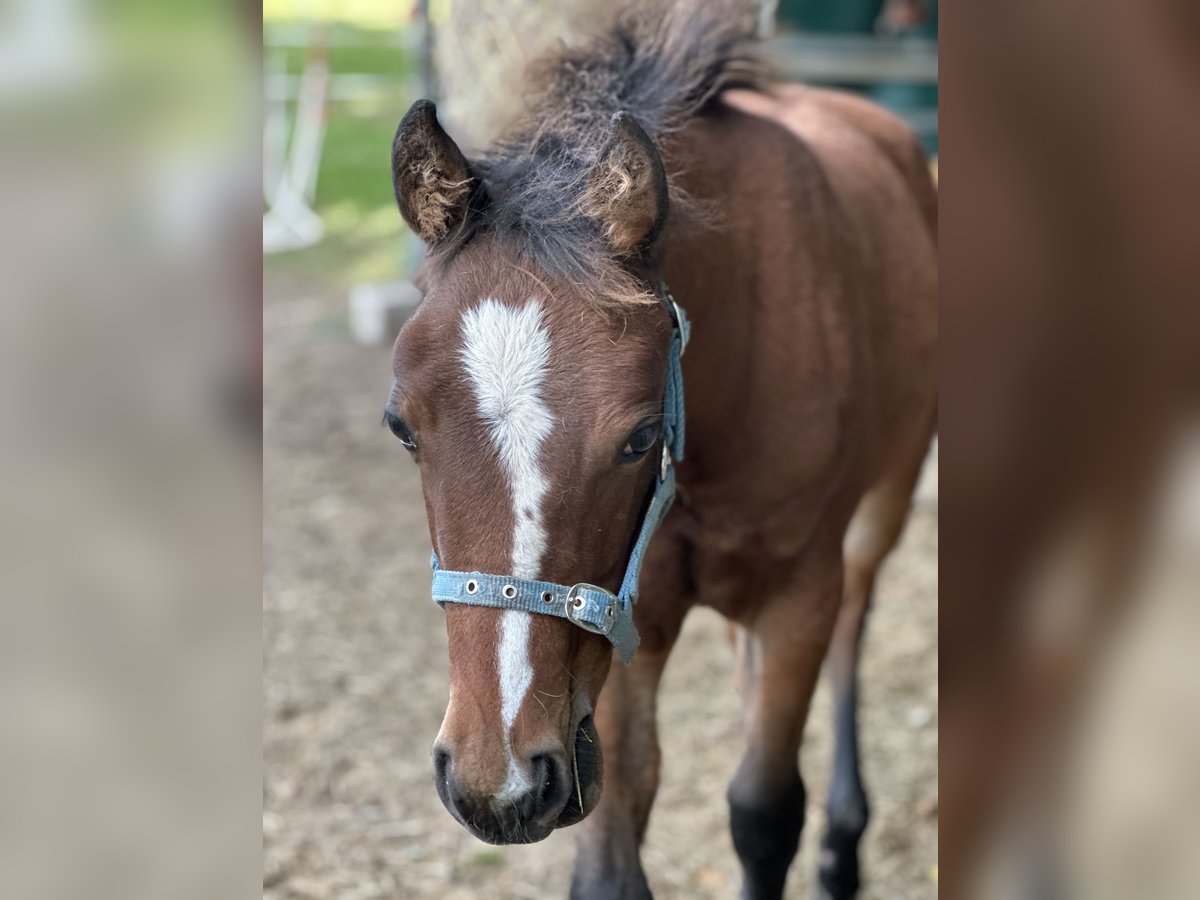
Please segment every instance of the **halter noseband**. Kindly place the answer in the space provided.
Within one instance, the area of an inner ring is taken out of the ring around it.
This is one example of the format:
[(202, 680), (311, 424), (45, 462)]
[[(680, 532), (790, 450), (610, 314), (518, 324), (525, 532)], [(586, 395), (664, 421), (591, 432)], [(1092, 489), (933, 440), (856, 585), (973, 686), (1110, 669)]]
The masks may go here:
[(649, 541), (672, 503), (675, 492), (674, 462), (683, 458), (685, 423), (681, 358), (690, 334), (690, 324), (664, 282), (659, 285), (659, 298), (672, 318), (672, 330), (663, 407), (661, 461), (655, 487), (617, 594), (583, 581), (570, 586), (556, 583), (476, 572), (449, 571), (439, 568), (436, 551), (432, 559), (432, 599), (441, 607), (450, 602), (467, 605), (522, 611), (562, 617), (585, 630), (607, 637), (625, 663), (630, 664), (640, 640), (632, 618), (640, 573)]

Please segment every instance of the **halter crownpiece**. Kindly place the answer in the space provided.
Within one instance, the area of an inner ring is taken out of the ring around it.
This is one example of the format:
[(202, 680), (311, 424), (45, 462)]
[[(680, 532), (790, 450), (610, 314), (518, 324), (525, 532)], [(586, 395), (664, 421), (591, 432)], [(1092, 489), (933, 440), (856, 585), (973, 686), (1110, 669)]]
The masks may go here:
[(630, 664), (640, 640), (632, 618), (640, 573), (649, 541), (668, 510), (675, 496), (674, 462), (683, 458), (685, 430), (684, 402), (681, 357), (690, 335), (690, 325), (682, 308), (677, 304), (664, 281), (659, 287), (659, 298), (671, 317), (672, 328), (663, 405), (661, 462), (652, 496), (643, 518), (638, 538), (630, 555), (621, 586), (616, 594), (596, 585), (581, 582), (570, 585), (491, 574), (440, 569), (435, 552), (432, 558), (432, 598), (441, 608), (448, 602), (474, 606), (523, 611), (564, 618), (583, 629), (607, 637), (625, 663)]

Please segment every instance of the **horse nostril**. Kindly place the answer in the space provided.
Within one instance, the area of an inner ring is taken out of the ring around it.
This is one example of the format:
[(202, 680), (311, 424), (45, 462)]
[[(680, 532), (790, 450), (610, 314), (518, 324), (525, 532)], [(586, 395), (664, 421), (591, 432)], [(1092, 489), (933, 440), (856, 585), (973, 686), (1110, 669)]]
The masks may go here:
[(452, 814), (461, 816), (462, 797), (460, 793), (452, 783), (452, 755), (448, 750), (441, 748), (436, 748), (433, 752), (433, 762), (435, 785), (438, 794), (443, 803)]
[(439, 748), (434, 750), (433, 755), (433, 763), (436, 782), (440, 785), (446, 782), (451, 759), (450, 753), (444, 749)]
[(534, 787), (529, 796), (532, 808), (530, 811), (534, 817), (540, 818), (550, 815), (556, 816), (566, 802), (569, 789), (564, 765), (555, 755), (541, 754), (531, 758)]

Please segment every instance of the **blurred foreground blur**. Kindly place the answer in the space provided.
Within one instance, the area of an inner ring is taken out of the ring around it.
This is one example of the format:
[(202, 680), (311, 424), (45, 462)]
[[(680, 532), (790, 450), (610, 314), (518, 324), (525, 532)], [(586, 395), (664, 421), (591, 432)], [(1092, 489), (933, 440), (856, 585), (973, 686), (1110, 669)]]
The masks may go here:
[(1200, 6), (1166, 0), (1102, 4), (1059, 0), (957, 10), (943, 37), (942, 228), (941, 561), (941, 884), (948, 897), (977, 896), (988, 884), (992, 896), (1185, 897), (1199, 896), (1200, 658), (1197, 654), (1200, 545), (1197, 512), (1196, 400), (1200, 381), (1200, 256), (1195, 219), (1200, 196)]
[[(260, 348), (259, 8), (244, 3), (24, 1), (0, 9), (0, 416), (0, 892), (4, 897), (234, 898), (258, 891), (260, 868)], [(942, 42), (943, 384), (939, 513), (942, 517), (940, 886), (947, 896), (1200, 897), (1200, 608), (1200, 465), (1195, 416), (1200, 359), (1200, 5), (1179, 0), (1042, 0), (954, 9)], [(353, 203), (340, 206), (342, 238), (385, 259), (399, 219), (382, 210), (365, 222)], [(346, 173), (386, 184), (386, 127), (377, 150), (343, 162)], [(332, 257), (316, 255), (295, 278), (324, 278)]]
[(249, 896), (258, 879), (259, 484), (260, 322), (258, 305), (256, 11), (228, 4), (19, 0), (0, 9), (0, 422), (0, 895), (10, 898), (200, 898)]

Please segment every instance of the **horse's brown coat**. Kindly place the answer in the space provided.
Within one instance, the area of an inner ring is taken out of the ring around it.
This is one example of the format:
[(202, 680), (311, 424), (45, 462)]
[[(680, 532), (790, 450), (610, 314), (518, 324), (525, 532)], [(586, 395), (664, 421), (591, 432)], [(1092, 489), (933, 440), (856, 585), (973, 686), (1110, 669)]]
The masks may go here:
[[(672, 187), (715, 215), (708, 222), (670, 220), (654, 253), (629, 253), (657, 223), (644, 204), (590, 202), (615, 253), (646, 290), (664, 276), (694, 324), (686, 356), (687, 454), (679, 468), (680, 496), (648, 553), (636, 619), (644, 643), (631, 668), (609, 667), (610, 646), (560, 620), (535, 617), (531, 656), (534, 686), (512, 730), (514, 748), (529, 756), (553, 747), (569, 755), (580, 719), (594, 707), (607, 763), (603, 799), (583, 828), (575, 888), (579, 897), (616, 886), (623, 897), (645, 890), (637, 853), (656, 786), (659, 757), (654, 730), (654, 697), (660, 673), (690, 606), (712, 605), (734, 624), (746, 714), (747, 754), (730, 789), (735, 845), (745, 864), (749, 896), (778, 896), (802, 824), (803, 806), (796, 756), (810, 697), (842, 608), (834, 670), (839, 696), (851, 697), (855, 650), (875, 570), (899, 534), (917, 472), (936, 421), (936, 198), (916, 139), (896, 119), (861, 100), (821, 90), (780, 86), (757, 91), (731, 90), (658, 140)], [(657, 305), (596, 306), (591, 290), (541, 266), (514, 235), (481, 228), (434, 257), (425, 303), (397, 340), (392, 408), (415, 432), (433, 543), (445, 567), (506, 573), (513, 524), (507, 490), (455, 358), (462, 312), (487, 296), (517, 306), (537, 297), (545, 310), (554, 351), (545, 399), (558, 424), (540, 454), (550, 486), (545, 514), (551, 538), (540, 576), (558, 582), (588, 581), (617, 588), (657, 463), (655, 451), (636, 464), (618, 464), (616, 454), (629, 432), (660, 409), (669, 322)], [(495, 653), (497, 611), (453, 606), (447, 610), (453, 696), (439, 740), (463, 789), (486, 801), (503, 780)], [(612, 177), (612, 167), (586, 183), (601, 191), (665, 183), (635, 165), (632, 178)], [(580, 777), (587, 813), (599, 783)], [(826, 889), (845, 894), (847, 881), (831, 877)], [(421, 210), (400, 208), (419, 224)]]

